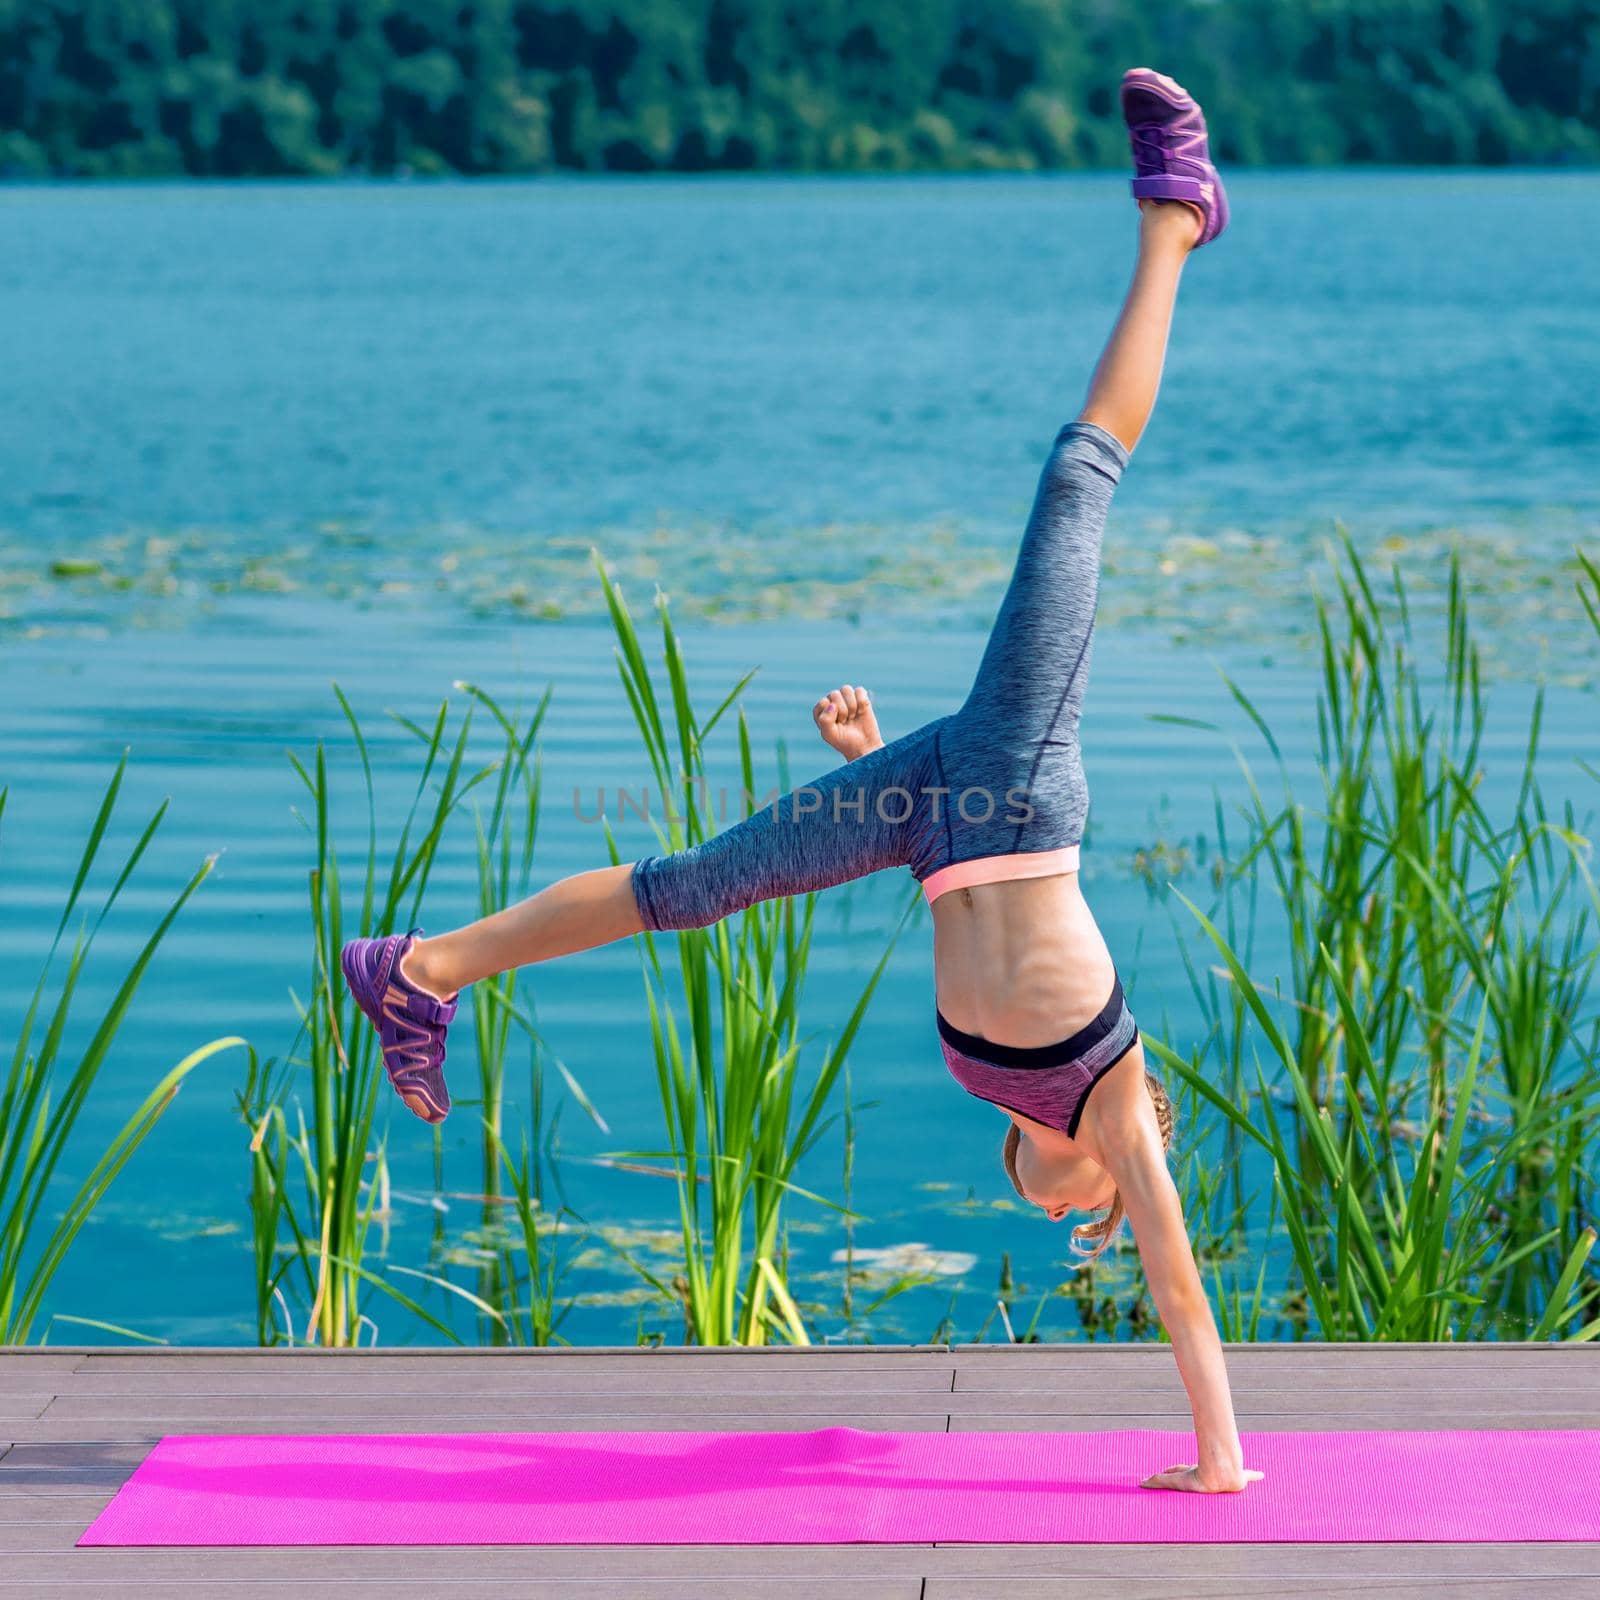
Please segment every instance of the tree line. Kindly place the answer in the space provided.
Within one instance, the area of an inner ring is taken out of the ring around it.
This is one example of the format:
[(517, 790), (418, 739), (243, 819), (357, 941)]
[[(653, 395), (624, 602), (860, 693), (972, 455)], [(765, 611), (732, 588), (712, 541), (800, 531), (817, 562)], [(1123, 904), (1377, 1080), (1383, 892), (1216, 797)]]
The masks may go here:
[(1153, 64), (1178, 76), (1206, 102), (1223, 160), (1237, 164), (1593, 162), (1600, 158), (1600, 0), (1083, 0), (285, 0), (0, 0), (0, 172), (16, 176), (235, 176), (749, 170), (884, 171), (1079, 168), (1121, 165), (1126, 152), (1114, 91), (1124, 65)]

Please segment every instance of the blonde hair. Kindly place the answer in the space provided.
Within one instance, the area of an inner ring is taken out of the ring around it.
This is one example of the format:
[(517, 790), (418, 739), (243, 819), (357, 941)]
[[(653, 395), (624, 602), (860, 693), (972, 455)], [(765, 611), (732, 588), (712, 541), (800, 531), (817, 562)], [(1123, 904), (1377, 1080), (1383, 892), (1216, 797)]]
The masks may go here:
[[(1095, 1208), (1096, 1220), (1075, 1226), (1072, 1231), (1071, 1240), (1074, 1251), (1092, 1260), (1107, 1248), (1123, 1221), (1125, 1213), (1120, 1191), (1114, 1190), (1112, 1199), (1106, 1207)], [(1148, 1070), (1145, 1074), (1145, 1083), (1155, 1109), (1163, 1150), (1170, 1149), (1175, 1129), (1175, 1112), (1163, 1084)], [(1013, 1122), (1006, 1134), (1003, 1145), (1003, 1161), (1007, 1175), (1019, 1197), (1032, 1203), (1021, 1185), (1016, 1168), (1016, 1153), (1020, 1143), (1021, 1131)]]

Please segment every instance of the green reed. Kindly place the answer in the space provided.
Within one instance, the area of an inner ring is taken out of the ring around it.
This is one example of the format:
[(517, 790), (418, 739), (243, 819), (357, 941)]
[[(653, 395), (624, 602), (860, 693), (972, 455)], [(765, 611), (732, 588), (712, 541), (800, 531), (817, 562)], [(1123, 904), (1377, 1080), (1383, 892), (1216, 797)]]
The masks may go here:
[[(1458, 567), (1448, 573), (1440, 650), (1422, 645), (1399, 572), (1382, 600), (1348, 543), (1337, 565), (1335, 598), (1318, 604), (1321, 675), (1317, 705), (1319, 797), (1310, 804), (1298, 793), (1266, 720), (1238, 687), (1229, 687), (1276, 760), (1277, 782), (1271, 799), (1243, 755), (1246, 836), (1228, 870), (1216, 920), (1185, 900), (1221, 965), (1190, 973), (1210, 1031), (1187, 1059), (1152, 1040), (1155, 1053), (1221, 1118), (1235, 1180), (1194, 1194), (1210, 1234), (1242, 1240), (1242, 1222), (1215, 1222), (1247, 1187), (1252, 1151), (1265, 1159), (1306, 1316), (1324, 1339), (1413, 1339), (1596, 1331), (1597, 1287), (1583, 1269), (1595, 1237), (1586, 1132), (1600, 1089), (1600, 1051), (1589, 1007), (1595, 969), (1594, 894), (1577, 817), (1549, 815), (1537, 775), (1543, 696), (1535, 698), (1512, 801), (1493, 816), (1483, 800), (1487, 706)], [(1262, 1318), (1263, 1274), (1252, 1291), (1227, 1294), (1229, 1323), (1253, 1331)], [(1258, 940), (1281, 952), (1286, 970), (1270, 984), (1252, 975)]]
[[(576, 1102), (604, 1132), (605, 1124), (575, 1076), (548, 1048), (534, 1021), (532, 1006), (519, 1001), (517, 970), (479, 980), (471, 991), (479, 1079), (481, 1138), (482, 1233), (491, 1244), (479, 1273), (478, 1297), (497, 1314), (478, 1317), (481, 1343), (549, 1345), (567, 1309), (558, 1302), (558, 1241), (570, 1215), (564, 1207), (547, 1208), (542, 1153), (554, 1134), (554, 1119), (547, 1126), (544, 1071), (547, 1058), (552, 1060)], [(488, 917), (526, 897), (532, 885), (542, 794), (542, 765), (537, 743), (551, 699), (548, 688), (524, 723), (478, 686), (458, 684), (491, 718), (502, 740), (487, 808), (474, 808), (475, 852), (480, 916)], [(529, 1123), (519, 1131), (515, 1160), (505, 1125), (506, 1072), (514, 1037), (523, 1038), (529, 1051)]]
[[(514, 1025), (529, 1021), (516, 1003), (517, 972), (490, 976), (471, 987), (472, 1017), (478, 1067), (482, 1228), (484, 1238), (497, 1240), (478, 1272), (478, 1296), (500, 1314), (479, 1317), (479, 1341), (502, 1345), (514, 1339), (518, 1321), (516, 1266), (511, 1251), (501, 1243), (501, 1167), (507, 1158), (504, 1141), (505, 1072)], [(487, 818), (481, 807), (474, 807), (475, 855), (480, 916), (489, 916), (527, 895), (537, 839), (542, 780), (536, 742), (551, 696), (547, 689), (525, 728), (481, 688), (457, 684), (488, 712), (503, 736), (504, 753), (490, 791)], [(537, 1233), (526, 1233), (527, 1244), (537, 1248)]]
[[(212, 869), (215, 857), (207, 858), (172, 901), (124, 974), (81, 1049), (66, 1046), (77, 997), (104, 922), (136, 871), (168, 808), (163, 800), (122, 861), (92, 920), (85, 914), (63, 959), (63, 942), (80, 906), (114, 817), (126, 767), (124, 755), (107, 786), (26, 1009), (0, 1087), (0, 1345), (24, 1343), (31, 1337), (51, 1282), (99, 1201), (163, 1116), (191, 1071), (222, 1050), (247, 1046), (239, 1037), (218, 1038), (188, 1054), (159, 1079), (102, 1151), (52, 1226), (46, 1198), (80, 1117), (152, 961), (180, 913)], [(63, 1319), (105, 1329), (110, 1325), (79, 1316)], [(10, 791), (0, 787), (0, 819)]]
[[(474, 685), (457, 684), (488, 712), (501, 733), (504, 748), (492, 784), (487, 813), (474, 809), (475, 854), (480, 917), (486, 917), (525, 898), (529, 891), (538, 833), (543, 771), (536, 744), (552, 695), (548, 688), (526, 723), (506, 713), (492, 696)], [(486, 1197), (497, 1194), (501, 1165), (505, 1069), (513, 1029), (519, 1020), (516, 1002), (517, 974), (515, 970), (474, 983), (471, 994), (480, 1088), (481, 1144), (481, 1180)]]
[[(698, 1344), (810, 1343), (806, 1321), (788, 1288), (785, 1203), (792, 1193), (834, 1206), (794, 1184), (797, 1165), (832, 1123), (829, 1102), (890, 953), (883, 951), (836, 1038), (823, 1050), (808, 1091), (800, 1082), (802, 997), (811, 944), (815, 897), (810, 895), (752, 906), (712, 928), (640, 937), (657, 1078), (676, 1181), (684, 1263), (676, 1288), (640, 1266), (639, 1271), (662, 1293), (682, 1300), (688, 1339)], [(657, 786), (670, 809), (656, 826), (662, 849), (689, 848), (710, 835), (716, 825), (706, 770), (706, 741), (739, 700), (748, 674), (704, 717), (693, 708), (682, 651), (664, 597), (656, 601), (666, 683), (660, 692), (621, 592), (600, 567), (621, 680)], [(755, 806), (755, 764), (749, 729), (741, 710), (736, 735), (745, 815)]]
[[(339, 1347), (359, 1344), (364, 1327), (377, 1336), (364, 1291), (376, 1289), (453, 1341), (451, 1327), (366, 1264), (374, 1226), (387, 1226), (389, 1179), (385, 1139), (376, 1130), (380, 1098), (388, 1094), (377, 1037), (346, 989), (338, 961), (343, 944), (354, 935), (384, 936), (415, 923), (448, 821), (465, 796), (496, 770), (466, 768), (472, 717), (470, 709), (452, 735), (448, 702), (426, 728), (397, 717), (421, 741), (422, 753), (412, 798), (380, 892), (377, 804), (369, 748), (357, 715), (335, 687), (365, 782), (365, 844), (353, 870), (341, 860), (335, 838), (335, 799), (326, 746), (319, 740), (309, 764), (289, 757), (311, 801), (307, 826), (315, 849), (308, 879), (311, 958), (307, 997), (296, 1001), (301, 1025), (288, 1053), (249, 1075), (239, 1106), (251, 1132), (251, 1192), (258, 1336), (262, 1343), (295, 1342)], [(491, 1318), (500, 1315), (469, 1292), (436, 1275), (398, 1266), (389, 1270), (455, 1294)], [(304, 1318), (296, 1335), (294, 1311)]]
[(501, 1313), (499, 1322), (486, 1322), (491, 1342), (527, 1346), (545, 1346), (562, 1341), (558, 1331), (572, 1303), (561, 1299), (560, 1239), (570, 1214), (564, 1206), (551, 1210), (546, 1201), (539, 1137), (546, 1128), (542, 1063), (536, 1046), (530, 1070), (530, 1130), (522, 1130), (517, 1160), (497, 1134), (495, 1149), (505, 1175), (510, 1221), (498, 1217), (492, 1225), (499, 1241), (491, 1276), (481, 1286), (484, 1297)]

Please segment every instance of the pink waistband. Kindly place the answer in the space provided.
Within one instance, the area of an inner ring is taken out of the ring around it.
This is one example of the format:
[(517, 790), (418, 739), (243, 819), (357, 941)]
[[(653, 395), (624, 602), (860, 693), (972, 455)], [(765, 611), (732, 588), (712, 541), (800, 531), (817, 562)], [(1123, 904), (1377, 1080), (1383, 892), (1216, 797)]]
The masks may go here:
[(1072, 845), (1049, 851), (989, 856), (952, 864), (936, 871), (923, 881), (922, 889), (930, 906), (940, 896), (953, 890), (989, 883), (1030, 879), (1076, 872), (1079, 867), (1079, 845)]

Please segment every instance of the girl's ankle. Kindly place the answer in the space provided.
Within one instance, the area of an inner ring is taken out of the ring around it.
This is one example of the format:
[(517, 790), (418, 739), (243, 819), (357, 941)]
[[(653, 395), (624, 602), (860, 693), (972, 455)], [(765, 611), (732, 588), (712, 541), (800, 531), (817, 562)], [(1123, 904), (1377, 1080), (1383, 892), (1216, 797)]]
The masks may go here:
[(440, 984), (434, 971), (428, 953), (424, 948), (425, 941), (417, 938), (400, 958), (398, 966), (401, 977), (414, 988), (440, 1002), (446, 1002), (453, 997), (453, 992)]

